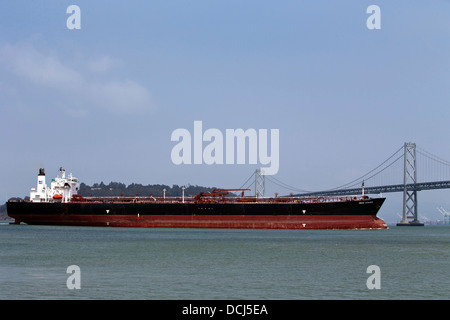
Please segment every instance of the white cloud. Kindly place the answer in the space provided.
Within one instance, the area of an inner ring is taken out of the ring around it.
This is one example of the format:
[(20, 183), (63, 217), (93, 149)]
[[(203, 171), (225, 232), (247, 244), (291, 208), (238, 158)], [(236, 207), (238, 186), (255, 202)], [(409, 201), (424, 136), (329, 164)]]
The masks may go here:
[(92, 101), (99, 106), (107, 109), (116, 113), (123, 113), (141, 111), (152, 106), (150, 94), (148, 92), (145, 87), (131, 80), (125, 80), (123, 81), (112, 81), (104, 83), (95, 83), (90, 86), (88, 93)]
[(25, 45), (19, 45), (15, 46), (9, 45), (0, 46), (0, 64), (7, 70), (14, 74), (35, 84), (55, 88), (61, 88), (69, 86), (80, 85), (83, 80), (81, 75), (76, 71), (63, 65), (56, 57), (49, 54), (44, 54), (37, 51), (34, 47)]
[(103, 73), (109, 71), (113, 66), (115, 62), (111, 57), (107, 56), (103, 56), (101, 57), (97, 57), (88, 62), (87, 64), (89, 68), (92, 72), (99, 73)]
[[(106, 56), (83, 63), (81, 68), (73, 66), (59, 58), (56, 54), (44, 52), (30, 45), (19, 44), (15, 45), (6, 44), (0, 46), (0, 68), (8, 72), (21, 80), (25, 80), (28, 85), (32, 85), (39, 89), (51, 89), (48, 93), (65, 97), (67, 101), (76, 100), (83, 104), (84, 110), (69, 110), (67, 106), (63, 107), (69, 115), (87, 115), (89, 110), (93, 107), (107, 110), (115, 114), (124, 114), (140, 112), (153, 111), (154, 107), (150, 93), (144, 86), (130, 79), (117, 80), (109, 78), (100, 80), (94, 75), (99, 73), (106, 74), (113, 66), (114, 60)], [(76, 61), (80, 64), (84, 61)], [(79, 108), (79, 105), (71, 107)]]

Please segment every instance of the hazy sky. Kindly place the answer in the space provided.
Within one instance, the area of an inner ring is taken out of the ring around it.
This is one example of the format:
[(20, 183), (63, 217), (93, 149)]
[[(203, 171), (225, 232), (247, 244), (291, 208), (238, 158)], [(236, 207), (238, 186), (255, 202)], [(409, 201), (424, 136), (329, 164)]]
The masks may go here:
[[(332, 188), (346, 183), (375, 167), (409, 140), (449, 161), (450, 113), (450, 2), (440, 0), (418, 1), (299, 1), (232, 0), (150, 1), (23, 1), (0, 1), (0, 131), (1, 139), (0, 202), (12, 196), (26, 196), (35, 185), (38, 168), (45, 167), (48, 178), (53, 178), (61, 165), (88, 185), (97, 182), (185, 184), (239, 188), (260, 164), (176, 165), (171, 161), (171, 150), (177, 143), (170, 140), (173, 130), (184, 128), (194, 133), (194, 121), (202, 121), (204, 131), (214, 127), (225, 134), (226, 129), (279, 129), (279, 170), (275, 178), (298, 188), (316, 190)], [(419, 192), (419, 204), (450, 206), (449, 191)], [(81, 13), (81, 29), (68, 30), (66, 9), (73, 4), (79, 6)], [(381, 12), (381, 29), (369, 30), (366, 25), (368, 6), (379, 5)], [(400, 196), (389, 196), (392, 200), (381, 213), (397, 217), (392, 209), (401, 212)], [(289, 192), (268, 186), (268, 192)], [(438, 218), (439, 214), (434, 210), (430, 215)]]

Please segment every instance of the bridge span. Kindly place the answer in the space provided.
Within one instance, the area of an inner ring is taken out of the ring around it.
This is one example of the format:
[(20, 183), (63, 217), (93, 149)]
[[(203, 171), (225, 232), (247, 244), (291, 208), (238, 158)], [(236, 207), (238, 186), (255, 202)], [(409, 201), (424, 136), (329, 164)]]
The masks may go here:
[(350, 195), (371, 194), (375, 194), (397, 192), (404, 192), (406, 187), (406, 191), (410, 192), (426, 190), (441, 189), (450, 189), (450, 181), (439, 181), (435, 182), (425, 182), (405, 185), (403, 184), (390, 185), (382, 186), (364, 187), (348, 189), (343, 189), (323, 191), (313, 192), (293, 195), (302, 197), (307, 196), (339, 196)]
[[(272, 176), (265, 176), (261, 170), (256, 170), (254, 174), (255, 196), (264, 196), (265, 184), (266, 179), (278, 186), (291, 191), (291, 195), (304, 197), (311, 196), (335, 196), (388, 193), (395, 192), (403, 192), (403, 211), (402, 220), (396, 225), (403, 226), (419, 226), (424, 224), (418, 220), (417, 197), (417, 192), (425, 190), (446, 189), (450, 189), (450, 161), (445, 160), (420, 148), (416, 147), (416, 143), (406, 142), (393, 154), (374, 169), (344, 185), (335, 188), (318, 191), (309, 191), (291, 186), (283, 182)], [(252, 178), (251, 176), (244, 185)], [(418, 176), (419, 169), (420, 167), (420, 175)]]

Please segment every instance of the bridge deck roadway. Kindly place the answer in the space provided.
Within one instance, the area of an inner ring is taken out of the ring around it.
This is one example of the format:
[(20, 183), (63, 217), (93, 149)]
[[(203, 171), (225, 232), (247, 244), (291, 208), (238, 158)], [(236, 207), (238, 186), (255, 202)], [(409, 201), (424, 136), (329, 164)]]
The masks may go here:
[[(354, 195), (358, 195), (362, 194), (362, 188), (354, 188), (352, 189), (343, 189), (323, 191), (308, 193), (297, 194), (294, 196), (335, 196)], [(417, 191), (439, 189), (445, 189), (450, 188), (450, 181), (440, 181), (436, 182), (425, 182), (413, 184), (406, 184), (407, 191)], [(404, 192), (405, 184), (399, 184), (397, 185), (392, 185), (369, 187), (364, 187), (364, 194), (374, 194), (396, 192)]]

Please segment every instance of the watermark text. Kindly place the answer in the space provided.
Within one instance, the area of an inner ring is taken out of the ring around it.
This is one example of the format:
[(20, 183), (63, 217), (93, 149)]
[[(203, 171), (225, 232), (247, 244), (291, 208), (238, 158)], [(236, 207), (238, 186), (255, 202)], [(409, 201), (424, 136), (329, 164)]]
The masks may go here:
[[(270, 155), (268, 142), (269, 138), (267, 129), (262, 129), (256, 130), (251, 128), (244, 131), (243, 129), (226, 129), (224, 134), (218, 129), (212, 128), (208, 129), (203, 132), (203, 125), (202, 121), (194, 121), (193, 135), (189, 130), (183, 128), (179, 128), (173, 131), (171, 135), (171, 141), (179, 142), (172, 148), (171, 155), (172, 162), (177, 165), (186, 164), (206, 164), (210, 165), (217, 164), (256, 164), (267, 165), (269, 166), (261, 168), (266, 175), (273, 175), (277, 173), (279, 169), (279, 129), (270, 129)], [(202, 143), (209, 142), (204, 146)]]
[(81, 271), (79, 266), (75, 265), (69, 265), (71, 266), (67, 267), (66, 273), (71, 274), (68, 278), (66, 282), (67, 288), (71, 290), (76, 289), (81, 289)]
[(365, 271), (369, 274), (371, 274), (368, 278), (366, 282), (366, 284), (367, 288), (371, 290), (376, 289), (381, 289), (381, 274), (380, 267), (376, 265), (371, 265), (367, 267), (367, 271)]

